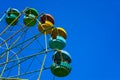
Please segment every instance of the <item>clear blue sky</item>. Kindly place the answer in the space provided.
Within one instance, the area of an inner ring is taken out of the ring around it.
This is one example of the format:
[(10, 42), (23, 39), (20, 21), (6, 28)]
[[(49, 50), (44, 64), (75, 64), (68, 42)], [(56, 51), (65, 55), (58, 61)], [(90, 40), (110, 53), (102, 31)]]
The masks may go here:
[[(66, 50), (71, 54), (72, 58), (72, 72), (67, 77), (63, 78), (57, 78), (54, 80), (120, 80), (120, 1), (118, 0), (1, 0), (0, 3), (0, 12), (3, 12), (7, 10), (7, 8), (12, 7), (19, 9), (20, 11), (24, 9), (26, 7), (32, 7), (37, 9), (39, 13), (44, 12), (49, 13), (53, 15), (55, 19), (55, 25), (63, 27), (67, 32), (68, 34), (67, 45), (65, 49)], [(46, 75), (50, 74), (52, 76), (50, 72), (51, 71), (44, 73), (43, 74), (44, 78), (43, 76), (42, 80), (50, 80), (52, 79), (46, 76)], [(47, 58), (50, 59), (51, 61), (51, 58)]]

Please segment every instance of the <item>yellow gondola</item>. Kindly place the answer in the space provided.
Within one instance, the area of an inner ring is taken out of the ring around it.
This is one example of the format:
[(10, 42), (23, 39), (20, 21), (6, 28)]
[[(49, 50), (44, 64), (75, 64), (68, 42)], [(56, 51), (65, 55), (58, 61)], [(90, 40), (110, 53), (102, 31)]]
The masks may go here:
[(52, 29), (54, 25), (54, 17), (53, 19), (52, 15), (48, 14), (45, 14), (41, 15), (39, 24), (38, 25), (38, 30), (43, 33), (50, 34), (51, 34)]
[(46, 34), (51, 34), (51, 31), (53, 27), (53, 24), (49, 21), (45, 21), (44, 25), (43, 23), (42, 25), (39, 21), (38, 28), (38, 29), (41, 33), (45, 33), (46, 31)]
[(59, 28), (54, 28), (52, 31), (51, 36), (53, 39), (57, 39), (56, 38), (58, 35), (63, 37), (65, 40), (67, 37), (67, 33), (63, 28), (57, 27)]

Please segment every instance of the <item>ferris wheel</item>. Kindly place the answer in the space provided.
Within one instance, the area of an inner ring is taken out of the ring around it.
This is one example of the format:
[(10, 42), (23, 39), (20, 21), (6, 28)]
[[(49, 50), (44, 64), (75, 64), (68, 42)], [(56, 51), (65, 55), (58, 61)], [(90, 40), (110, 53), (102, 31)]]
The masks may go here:
[[(55, 22), (53, 16), (47, 13), (41, 13), (39, 14), (37, 10), (33, 8), (28, 8), (28, 7), (21, 11), (20, 11), (14, 8), (8, 8), (4, 13), (0, 13), (0, 59), (0, 80), (33, 80), (33, 76), (35, 80), (41, 80), (41, 77), (44, 70), (50, 70), (53, 75), (57, 77), (64, 77), (68, 75), (71, 71), (72, 68), (70, 64), (71, 62), (71, 57), (69, 53), (67, 51), (63, 50), (66, 45), (67, 34), (65, 30), (61, 27), (58, 27), (54, 26)], [(49, 57), (49, 62), (51, 59), (51, 62), (46, 63), (46, 61), (48, 57)], [(46, 56), (49, 54), (53, 56)]]

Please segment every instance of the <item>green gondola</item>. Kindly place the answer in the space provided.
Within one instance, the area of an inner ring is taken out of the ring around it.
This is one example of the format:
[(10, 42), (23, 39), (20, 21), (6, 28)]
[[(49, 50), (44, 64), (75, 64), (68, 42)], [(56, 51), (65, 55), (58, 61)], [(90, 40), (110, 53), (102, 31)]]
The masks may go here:
[(71, 71), (71, 67), (70, 64), (69, 64), (66, 62), (61, 62), (59, 65), (55, 63), (51, 66), (51, 71), (55, 76), (60, 77), (64, 77), (68, 75)]
[(6, 22), (8, 25), (12, 25), (13, 26), (17, 24), (18, 22), (18, 20), (20, 13), (17, 9), (13, 8), (10, 8), (7, 12), (6, 18)]
[(68, 75), (71, 71), (72, 68), (70, 64), (71, 62), (71, 57), (69, 53), (65, 51), (61, 50), (57, 50), (59, 51), (56, 51), (52, 58), (53, 58), (54, 63), (53, 63), (51, 67), (51, 71), (55, 76), (60, 77), (64, 77)]
[(34, 26), (36, 24), (37, 20), (36, 20), (38, 17), (38, 13), (36, 9), (32, 8), (29, 8), (25, 10), (24, 13), (25, 14), (24, 19), (23, 21), (26, 26)]

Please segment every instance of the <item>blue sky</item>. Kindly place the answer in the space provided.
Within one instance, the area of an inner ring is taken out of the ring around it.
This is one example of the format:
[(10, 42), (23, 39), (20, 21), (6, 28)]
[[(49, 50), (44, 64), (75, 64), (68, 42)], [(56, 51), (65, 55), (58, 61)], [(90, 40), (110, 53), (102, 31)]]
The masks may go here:
[[(49, 13), (53, 15), (55, 19), (55, 26), (59, 26), (64, 28), (67, 31), (68, 35), (67, 41), (67, 45), (65, 49), (67, 51), (71, 54), (72, 58), (72, 64), (71, 62), (72, 67), (72, 71), (71, 72), (67, 77), (63, 78), (57, 78), (54, 80), (120, 80), (120, 1), (118, 0), (1, 0), (0, 3), (0, 12), (2, 12), (6, 11), (9, 7), (13, 7), (16, 8), (21, 11), (22, 10), (26, 7), (32, 7), (37, 9), (39, 13), (44, 12)], [(43, 75), (42, 80), (46, 80), (46, 75), (46, 74), (50, 74), (52, 76), (50, 72), (50, 71), (46, 72), (43, 72)], [(53, 79), (48, 77), (48, 79), (47, 80), (51, 80)], [(49, 59), (51, 58), (46, 58)]]

